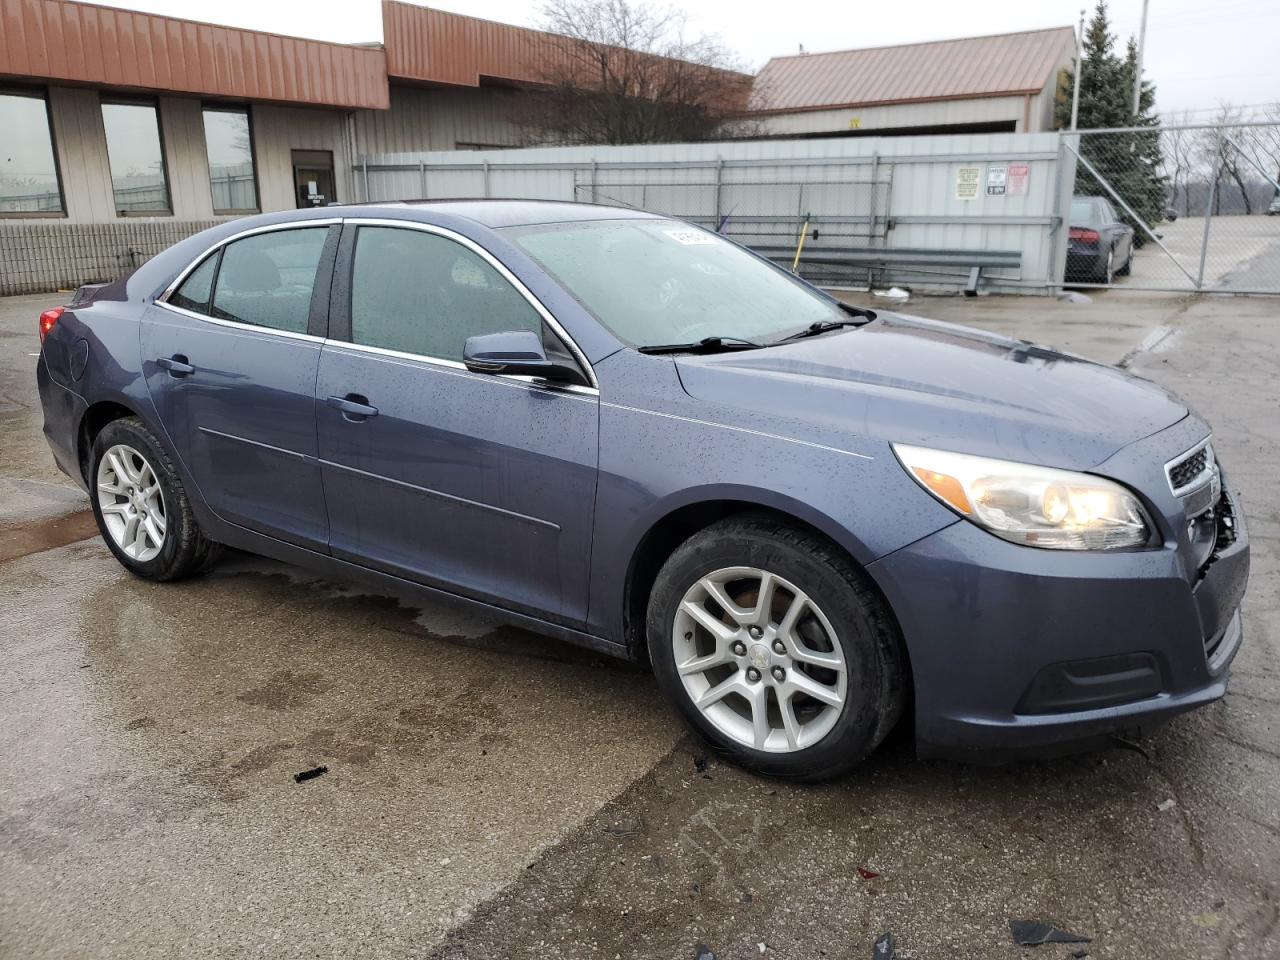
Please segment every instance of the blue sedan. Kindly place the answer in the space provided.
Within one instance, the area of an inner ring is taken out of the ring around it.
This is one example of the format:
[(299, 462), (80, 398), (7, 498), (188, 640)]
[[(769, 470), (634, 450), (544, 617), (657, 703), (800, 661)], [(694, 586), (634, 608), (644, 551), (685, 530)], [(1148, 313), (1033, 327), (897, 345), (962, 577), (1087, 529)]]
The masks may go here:
[(856, 765), (908, 714), (922, 752), (989, 756), (1075, 747), (1119, 731), (1134, 732), (1220, 697), (1242, 636), (1239, 609), (1249, 570), (1245, 522), (1214, 455), (1209, 426), (1174, 396), (1147, 381), (1045, 347), (933, 321), (849, 308), (735, 244), (695, 226), (640, 212), (564, 203), (461, 201), (316, 209), (230, 221), (177, 244), (118, 282), (82, 289), (71, 304), (42, 314), (38, 380), (48, 439), (59, 466), (89, 491), (106, 546), (132, 574), (172, 582), (209, 568), (222, 544), (399, 590), (459, 598), (531, 629), (651, 666), (667, 697), (715, 749), (760, 772), (814, 780)]

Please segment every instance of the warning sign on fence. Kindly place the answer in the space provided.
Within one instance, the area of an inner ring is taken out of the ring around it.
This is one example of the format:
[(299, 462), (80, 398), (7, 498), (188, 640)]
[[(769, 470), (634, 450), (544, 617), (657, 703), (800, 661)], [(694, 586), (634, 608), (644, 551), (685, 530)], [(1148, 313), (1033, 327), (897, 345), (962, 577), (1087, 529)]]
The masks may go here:
[(1009, 170), (1008, 166), (989, 166), (987, 170), (986, 187), (986, 195), (990, 197), (1004, 197), (1006, 193)]
[(1010, 164), (1008, 167), (1007, 196), (1026, 196), (1028, 192), (1030, 168), (1028, 164)]
[(978, 196), (980, 168), (976, 166), (961, 166), (956, 169), (955, 188), (955, 199), (960, 200), (969, 200), (974, 199)]

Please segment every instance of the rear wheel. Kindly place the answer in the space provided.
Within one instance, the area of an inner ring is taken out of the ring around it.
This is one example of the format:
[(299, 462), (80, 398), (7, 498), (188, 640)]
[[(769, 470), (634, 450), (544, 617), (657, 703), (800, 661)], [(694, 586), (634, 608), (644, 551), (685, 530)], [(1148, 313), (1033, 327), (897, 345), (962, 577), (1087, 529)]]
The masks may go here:
[(141, 420), (131, 417), (110, 422), (97, 436), (93, 445), (90, 474), (93, 510), (104, 540), (121, 564), (138, 576), (159, 581), (175, 580), (204, 570), (215, 560), (219, 548), (200, 531), (177, 473), (158, 439)]
[(900, 641), (882, 602), (860, 571), (825, 539), (768, 518), (729, 519), (700, 532), (676, 550), (660, 572), (649, 606), (648, 643), (656, 674), (666, 694), (701, 736), (734, 761), (762, 773), (804, 779), (821, 779), (837, 775), (864, 759), (890, 731), (902, 712), (905, 690)]
[(1119, 276), (1129, 276), (1131, 272), (1133, 253), (1133, 247), (1131, 245), (1122, 266), (1114, 272)]
[(1115, 274), (1114, 266), (1115, 256), (1114, 247), (1108, 250), (1101, 273), (1100, 282), (1107, 284), (1113, 283)]

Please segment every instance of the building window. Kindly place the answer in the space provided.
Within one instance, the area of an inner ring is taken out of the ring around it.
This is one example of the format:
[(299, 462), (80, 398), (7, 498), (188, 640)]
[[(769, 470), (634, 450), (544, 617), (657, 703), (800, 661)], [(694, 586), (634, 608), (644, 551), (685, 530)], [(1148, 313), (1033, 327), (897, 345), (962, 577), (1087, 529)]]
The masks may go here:
[(51, 131), (47, 101), (42, 95), (0, 90), (0, 215), (33, 216), (57, 216), (65, 213)]
[(253, 213), (259, 210), (249, 112), (243, 109), (204, 108), (203, 119), (214, 212), (218, 214)]
[(123, 103), (102, 103), (102, 110), (116, 211), (120, 215), (146, 215), (171, 213), (169, 189), (157, 109), (154, 104)]

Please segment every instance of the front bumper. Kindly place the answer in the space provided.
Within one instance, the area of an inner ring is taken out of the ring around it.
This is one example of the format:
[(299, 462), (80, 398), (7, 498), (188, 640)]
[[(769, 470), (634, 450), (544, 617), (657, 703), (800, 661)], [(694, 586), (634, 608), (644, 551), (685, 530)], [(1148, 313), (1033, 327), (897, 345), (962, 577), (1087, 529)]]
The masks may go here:
[(916, 735), (922, 754), (966, 755), (987, 758), (1075, 749), (1116, 733), (1138, 734), (1176, 715), (1218, 699), (1225, 693), (1228, 667), (1242, 640), (1239, 609), (1249, 570), (1248, 533), (1235, 497), (1235, 541), (1218, 549), (1203, 567), (1187, 571), (1185, 543), (1171, 542), (1156, 550), (1107, 553), (1078, 553), (1027, 548), (1004, 541), (963, 520), (871, 564), (869, 569), (897, 614), (908, 647), (915, 684)]

